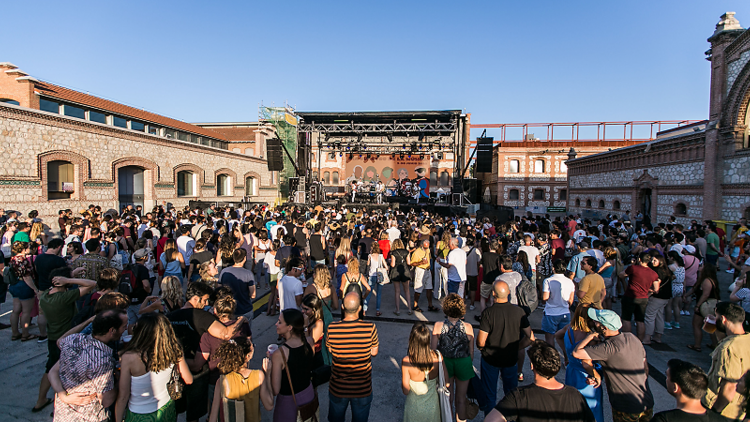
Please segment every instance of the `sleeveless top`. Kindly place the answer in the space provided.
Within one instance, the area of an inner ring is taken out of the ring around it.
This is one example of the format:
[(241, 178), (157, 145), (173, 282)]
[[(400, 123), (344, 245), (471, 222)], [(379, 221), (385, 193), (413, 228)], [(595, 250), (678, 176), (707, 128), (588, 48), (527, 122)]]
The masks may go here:
[(465, 330), (464, 323), (460, 320), (452, 325), (447, 317), (443, 325), (439, 336), (437, 349), (440, 351), (444, 358), (453, 359), (469, 357), (469, 339)]
[(128, 407), (131, 412), (138, 414), (147, 414), (155, 412), (170, 401), (170, 397), (166, 386), (171, 377), (173, 365), (159, 372), (148, 372), (144, 375), (131, 377), (131, 389)]
[(391, 255), (395, 260), (395, 264), (390, 273), (390, 278), (392, 282), (408, 282), (411, 278), (411, 274), (408, 267), (406, 263), (406, 258), (408, 254), (407, 250), (402, 249), (399, 249), (391, 251)]
[[(720, 294), (713, 279), (708, 279), (711, 284), (711, 290), (708, 296), (708, 299), (715, 299), (720, 300)], [(702, 281), (696, 284), (694, 292), (696, 299), (700, 299), (703, 293), (702, 288)]]
[(313, 260), (319, 261), (325, 259), (325, 252), (323, 249), (322, 244), (321, 235), (317, 234), (310, 235), (310, 255)]
[[(280, 346), (284, 351), (292, 378), (291, 382), (294, 387), (295, 394), (299, 394), (311, 384), (311, 372), (313, 368), (314, 358), (312, 350), (310, 350), (306, 340), (301, 346), (294, 348), (284, 345)], [(280, 390), (279, 394), (288, 396), (292, 395), (286, 370), (282, 367), (281, 372), (282, 376)]]
[(364, 294), (364, 289), (361, 284), (361, 277), (359, 274), (356, 279), (349, 278), (349, 273), (343, 273), (342, 277), (348, 284), (344, 293), (344, 296), (353, 291), (359, 292), (361, 298)]
[[(243, 422), (251, 421), (252, 422), (261, 422), (260, 397), (260, 379), (259, 377), (260, 371), (256, 370), (252, 370), (248, 378), (244, 378), (240, 373), (234, 372), (224, 375), (223, 378), (227, 383), (221, 382), (224, 394), (227, 399), (241, 401), (244, 403), (245, 413), (245, 418)], [(223, 412), (223, 406), (219, 409)], [(225, 420), (223, 417), (218, 420)]]
[(294, 236), (297, 242), (297, 247), (301, 249), (303, 249), (307, 247), (307, 239), (302, 227), (296, 227), (294, 232)]

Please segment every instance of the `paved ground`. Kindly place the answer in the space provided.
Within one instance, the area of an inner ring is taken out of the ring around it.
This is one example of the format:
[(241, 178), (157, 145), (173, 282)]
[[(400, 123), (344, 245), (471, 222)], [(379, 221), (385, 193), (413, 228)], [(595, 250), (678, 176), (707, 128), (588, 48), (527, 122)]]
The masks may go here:
[[(383, 291), (382, 318), (373, 318), (377, 326), (381, 343), (380, 354), (373, 360), (375, 395), (371, 412), (371, 421), (401, 421), (405, 397), (400, 390), (400, 361), (406, 353), (409, 332), (414, 320), (431, 321), (442, 320), (442, 313), (413, 314), (410, 318), (404, 311), (399, 318), (392, 314), (394, 307), (394, 294), (392, 286), (384, 286)], [(46, 411), (35, 414), (29, 411), (36, 401), (39, 382), (46, 357), (46, 344), (10, 342), (10, 330), (0, 331), (0, 352), (3, 357), (0, 364), (0, 421), (51, 421), (51, 405)], [(691, 361), (708, 370), (710, 363), (709, 351), (705, 346), (700, 354), (684, 347), (693, 341), (690, 317), (683, 316), (681, 322), (682, 328), (678, 330), (668, 330), (664, 336), (664, 345), (657, 350), (649, 346), (645, 347), (651, 367), (650, 382), (656, 401), (655, 412), (675, 407), (674, 402), (663, 387), (666, 362), (673, 357)], [(276, 319), (260, 314), (253, 323), (255, 342), (260, 351), (265, 350), (266, 346), (276, 340), (275, 325)], [(326, 387), (319, 387), (321, 420), (327, 420), (328, 392)], [(0, 321), (8, 324), (11, 301), (9, 295), (7, 302), (0, 307)], [(541, 338), (541, 310), (537, 310), (531, 317), (532, 326)], [(727, 287), (731, 281), (728, 274), (721, 272), (720, 279), (723, 299), (728, 299)], [(524, 369), (526, 381), (533, 379), (527, 360)], [(251, 363), (256, 367), (260, 367), (261, 355), (256, 355)], [(609, 404), (605, 404), (605, 419), (611, 420)], [(271, 413), (264, 411), (263, 421), (272, 421)], [(467, 320), (473, 321), (473, 315), (478, 312), (478, 305), (477, 310), (469, 313)], [(474, 356), (475, 369), (479, 364), (479, 353)], [(260, 308), (265, 302), (264, 297), (256, 303)], [(426, 302), (422, 297), (422, 308), (426, 310)], [(559, 379), (564, 380), (564, 370)]]

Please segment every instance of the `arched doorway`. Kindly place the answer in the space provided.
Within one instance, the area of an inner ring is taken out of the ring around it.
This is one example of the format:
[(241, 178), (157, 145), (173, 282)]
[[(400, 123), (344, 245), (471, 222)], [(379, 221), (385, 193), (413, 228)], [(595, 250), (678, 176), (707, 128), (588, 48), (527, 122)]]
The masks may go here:
[(140, 206), (144, 207), (144, 168), (136, 166), (127, 166), (118, 168), (118, 198), (120, 210), (128, 205)]

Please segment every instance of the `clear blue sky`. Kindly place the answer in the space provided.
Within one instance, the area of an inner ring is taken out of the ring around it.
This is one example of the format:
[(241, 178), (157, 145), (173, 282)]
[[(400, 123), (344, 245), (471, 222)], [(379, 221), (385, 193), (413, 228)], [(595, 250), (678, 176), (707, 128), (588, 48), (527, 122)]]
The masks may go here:
[(750, 27), (750, 0), (550, 1), (298, 1), (151, 1), (96, 1), (5, 1), (2, 7), (3, 39), (0, 43), (0, 61), (9, 61), (38, 78), (186, 121), (256, 121), (259, 103), (282, 105), (285, 101), (302, 111), (337, 111), (447, 109), (465, 109), (476, 123), (699, 119), (707, 117), (710, 64), (704, 58), (710, 36), (723, 11), (735, 11), (743, 26)]

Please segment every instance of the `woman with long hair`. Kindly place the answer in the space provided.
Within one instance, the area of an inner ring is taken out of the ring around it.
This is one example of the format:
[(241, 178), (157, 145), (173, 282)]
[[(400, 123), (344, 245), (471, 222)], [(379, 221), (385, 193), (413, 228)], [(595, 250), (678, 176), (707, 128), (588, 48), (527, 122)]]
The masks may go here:
[[(382, 295), (381, 293), (382, 285), (378, 281), (378, 269), (383, 268), (387, 269), (387, 265), (381, 251), (378, 243), (374, 242), (372, 244), (370, 253), (367, 260), (369, 281), (370, 287), (375, 287), (376, 291), (376, 316), (381, 316), (382, 314), (380, 311)], [(364, 302), (363, 310), (366, 314), (369, 304), (369, 295)]]
[(200, 281), (201, 281), (215, 288), (218, 281), (217, 276), (219, 273), (218, 269), (213, 259), (211, 259), (201, 264), (199, 269)]
[(276, 254), (280, 246), (280, 242), (278, 239), (274, 239), (271, 243), (271, 248), (266, 253), (263, 264), (266, 268), (269, 275), (269, 280), (270, 294), (267, 309), (267, 315), (272, 316), (276, 314), (277, 310), (276, 301), (277, 303), (277, 286), (278, 276), (280, 272), (280, 268), (276, 264)]
[(464, 422), (467, 418), (466, 412), (467, 392), (470, 380), (475, 376), (472, 364), (474, 337), (472, 326), (463, 320), (466, 310), (466, 306), (464, 300), (456, 294), (450, 294), (445, 297), (442, 306), (446, 319), (442, 322), (435, 322), (432, 332), (431, 341), (431, 348), (440, 352), (443, 356), (447, 370), (446, 376), (453, 389), (451, 396), (455, 398), (456, 417), (458, 422)]
[(36, 242), (40, 246), (46, 246), (48, 241), (48, 237), (46, 233), (45, 233), (43, 229), (43, 225), (41, 221), (37, 221), (32, 224), (31, 230), (29, 234), (29, 237), (32, 242)]
[[(28, 341), (39, 337), (28, 333), (32, 317), (32, 310), (37, 296), (39, 292), (33, 278), (34, 271), (30, 256), (30, 242), (15, 241), (12, 245), (11, 252), (13, 255), (10, 259), (10, 269), (17, 280), (16, 284), (11, 284), (8, 289), (13, 298), (13, 308), (10, 319), (12, 333), (11, 340), (15, 340)], [(19, 319), (21, 324), (21, 331), (19, 334)], [(40, 321), (40, 331), (44, 327)], [(46, 331), (41, 334), (46, 338)]]
[(164, 276), (172, 276), (177, 277), (181, 284), (183, 284), (183, 280), (182, 271), (185, 267), (183, 256), (179, 251), (175, 239), (168, 239), (165, 243), (164, 250), (159, 259), (159, 270), (164, 271)]
[[(694, 337), (694, 344), (686, 346), (695, 351), (700, 352), (703, 333), (702, 328), (704, 319), (709, 315), (713, 315), (717, 304), (720, 299), (720, 295), (716, 267), (709, 263), (705, 263), (699, 274), (697, 282), (685, 295), (686, 302), (691, 294), (696, 298), (696, 304), (693, 315), (692, 322)], [(717, 344), (716, 334), (710, 334), (713, 347)]]
[(526, 276), (526, 278), (530, 280), (534, 280), (533, 276), (533, 272), (529, 263), (527, 255), (525, 251), (518, 251), (517, 256), (516, 262), (513, 263), (512, 267), (513, 271), (515, 271)]
[(115, 407), (115, 422), (138, 422), (142, 421), (173, 422), (177, 417), (175, 403), (171, 400), (167, 387), (172, 375), (173, 368), (177, 364), (181, 378), (187, 384), (191, 384), (194, 379), (184, 358), (181, 344), (177, 339), (169, 321), (163, 314), (149, 313), (140, 317), (133, 329), (133, 337), (124, 349), (121, 361), (118, 398)]
[(642, 344), (650, 344), (651, 342), (660, 343), (665, 328), (664, 321), (664, 317), (665, 309), (672, 297), (672, 280), (674, 277), (664, 257), (654, 252), (649, 267), (659, 276), (659, 289), (648, 298), (648, 304), (646, 308), (644, 323), (646, 328), (646, 336)]
[(243, 401), (245, 414), (244, 422), (261, 422), (260, 402), (267, 411), (272, 411), (274, 402), (269, 369), (270, 359), (263, 358), (263, 369), (257, 370), (249, 369), (248, 365), (254, 354), (255, 349), (253, 343), (246, 339), (236, 339), (222, 344), (215, 353), (218, 360), (218, 369), (222, 375), (216, 383), (214, 393), (211, 399), (213, 401), (209, 418), (209, 422), (226, 421), (222, 404), (222, 397), (228, 400)]
[[(347, 272), (342, 275), (343, 284), (342, 285), (342, 298), (352, 291), (357, 292), (360, 296), (361, 300), (369, 299), (371, 292), (371, 288), (365, 277), (360, 272), (360, 266), (359, 261), (356, 257), (352, 256), (347, 263)], [(360, 320), (364, 315), (364, 311), (360, 309)]]
[[(447, 370), (439, 352), (434, 351), (430, 348), (431, 340), (431, 335), (430, 331), (423, 322), (417, 322), (413, 327), (409, 336), (408, 353), (402, 360), (401, 364), (402, 374), (402, 392), (407, 396), (404, 408), (404, 422), (436, 421), (441, 419), (439, 399), (437, 394), (438, 378), (440, 371), (439, 365), (443, 365), (443, 372), (447, 375)], [(450, 386), (446, 379), (446, 386)]]
[(338, 248), (336, 249), (335, 254), (336, 257), (343, 255), (347, 261), (353, 256), (350, 238), (346, 236), (342, 237)]
[(140, 314), (151, 312), (158, 310), (164, 313), (169, 313), (179, 309), (185, 304), (185, 299), (179, 279), (174, 276), (166, 276), (161, 280), (160, 289), (160, 296), (159, 300), (154, 301), (145, 307), (141, 306)]
[[(273, 393), (276, 398), (273, 420), (275, 422), (297, 422), (297, 406), (302, 406), (312, 401), (315, 397), (315, 392), (311, 380), (311, 373), (314, 366), (314, 351), (306, 339), (305, 333), (304, 318), (302, 312), (296, 309), (285, 309), (280, 314), (276, 326), (277, 334), (285, 340), (271, 356), (271, 378)], [(291, 379), (287, 376), (287, 372), (291, 375)]]
[(677, 251), (672, 250), (667, 253), (667, 259), (669, 263), (669, 268), (672, 272), (674, 276), (672, 283), (672, 296), (669, 303), (666, 308), (665, 329), (680, 329), (680, 313), (682, 305), (682, 296), (684, 292), (685, 270), (685, 266), (683, 258)]
[(589, 371), (600, 369), (599, 365), (592, 362), (585, 362), (573, 357), (572, 354), (577, 345), (587, 337), (590, 332), (588, 312), (589, 305), (579, 305), (574, 312), (570, 324), (555, 333), (555, 339), (560, 347), (564, 352), (566, 371), (565, 384), (576, 388), (585, 398), (595, 417), (597, 422), (604, 422), (602, 402), (603, 394), (601, 384), (598, 388), (588, 384)]
[[(268, 235), (268, 231), (264, 228), (257, 231), (257, 241), (253, 246), (255, 253), (255, 278), (257, 287), (260, 288), (261, 284), (265, 284), (265, 288), (269, 288), (269, 274), (264, 262), (266, 254), (272, 247), (272, 242)], [(265, 283), (261, 283), (262, 280)]]
[[(340, 308), (337, 292), (331, 283), (331, 277), (330, 272), (325, 265), (317, 265), (314, 270), (313, 275), (313, 282), (308, 284), (304, 292), (303, 305), (308, 295), (314, 295), (319, 301), (321, 306), (322, 334), (326, 333), (329, 325), (333, 321), (332, 310)], [(327, 365), (331, 365), (331, 357), (323, 342), (322, 347), (322, 352), (323, 362)]]
[(410, 282), (412, 278), (410, 267), (411, 264), (408, 251), (407, 252), (401, 239), (395, 239), (390, 252), (390, 279), (394, 286), (395, 292), (395, 308), (394, 315), (400, 316), (401, 294), (401, 290), (403, 289), (406, 299), (408, 315), (412, 314), (410, 306), (411, 302), (410, 287)]
[(323, 356), (323, 343), (325, 332), (325, 328), (322, 316), (322, 302), (315, 294), (308, 294), (303, 297), (301, 305), (301, 310), (303, 313), (305, 321), (305, 331), (306, 339), (313, 349), (315, 361), (314, 367), (316, 368), (325, 364)]

